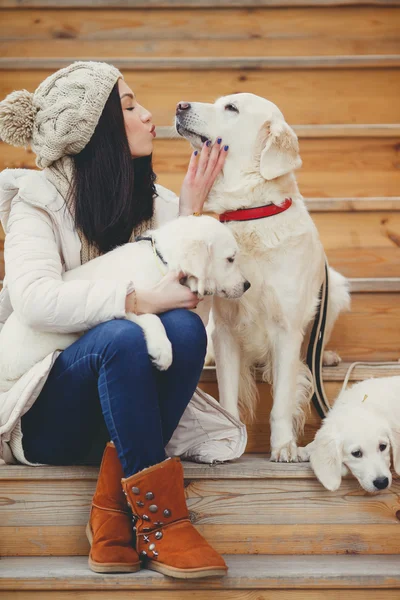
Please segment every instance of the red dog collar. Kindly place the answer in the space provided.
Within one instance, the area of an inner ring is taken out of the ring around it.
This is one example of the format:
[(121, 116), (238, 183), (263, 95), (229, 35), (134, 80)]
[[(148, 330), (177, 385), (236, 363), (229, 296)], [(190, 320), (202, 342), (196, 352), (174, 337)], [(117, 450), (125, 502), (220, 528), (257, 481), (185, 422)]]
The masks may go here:
[(292, 204), (292, 198), (286, 198), (282, 204), (278, 206), (273, 204), (252, 208), (240, 209), (233, 211), (229, 211), (221, 214), (219, 217), (220, 222), (239, 221), (246, 221), (259, 219), (269, 217), (286, 211)]

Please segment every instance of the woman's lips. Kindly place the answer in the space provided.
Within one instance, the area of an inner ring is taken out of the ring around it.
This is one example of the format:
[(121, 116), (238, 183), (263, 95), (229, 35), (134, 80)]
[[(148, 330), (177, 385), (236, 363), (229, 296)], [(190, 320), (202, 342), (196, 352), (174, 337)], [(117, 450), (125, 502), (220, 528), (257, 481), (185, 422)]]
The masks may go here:
[(156, 135), (156, 129), (154, 125), (153, 126), (150, 131), (151, 134), (155, 139)]

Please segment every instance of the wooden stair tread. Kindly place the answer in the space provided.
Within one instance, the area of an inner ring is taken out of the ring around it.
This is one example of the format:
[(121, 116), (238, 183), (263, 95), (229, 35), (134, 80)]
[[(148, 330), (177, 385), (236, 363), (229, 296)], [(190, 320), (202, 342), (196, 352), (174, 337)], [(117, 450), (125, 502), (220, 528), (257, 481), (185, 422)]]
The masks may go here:
[(375, 556), (293, 556), (289, 558), (280, 556), (235, 555), (225, 557), (230, 572), (224, 579), (188, 580), (175, 580), (148, 570), (143, 570), (135, 574), (95, 574), (88, 569), (86, 557), (26, 557), (1, 559), (0, 586), (1, 590), (56, 589), (77, 589), (81, 590), (96, 589), (145, 589), (151, 585), (152, 589), (193, 589), (197, 588), (210, 589), (237, 588), (246, 589), (269, 588), (356, 588), (400, 588), (400, 563), (398, 555)]
[[(305, 56), (286, 57), (288, 56), (266, 57), (180, 57), (133, 58), (115, 57), (111, 58), (105, 57), (101, 60), (114, 64), (115, 68), (129, 70), (134, 69), (138, 71), (183, 70), (209, 70), (213, 69), (224, 70), (238, 69), (249, 70), (292, 69), (330, 69), (400, 67), (400, 55), (396, 54), (389, 55)], [(0, 58), (0, 70), (41, 70), (47, 69), (56, 70), (66, 67), (76, 60), (87, 60), (84, 56), (75, 56), (63, 58), (42, 58), (22, 57)]]
[[(350, 377), (350, 381), (358, 381), (373, 377), (385, 377), (389, 376), (400, 375), (400, 360), (398, 361), (394, 361), (383, 366), (375, 366), (372, 364), (364, 363), (354, 368)], [(343, 381), (349, 367), (351, 363), (344, 362), (335, 367), (323, 367), (323, 381)], [(206, 366), (203, 370), (200, 381), (207, 382), (217, 382), (215, 366)]]
[(241, 7), (245, 8), (258, 7), (277, 7), (281, 8), (292, 7), (311, 7), (376, 5), (379, 6), (398, 6), (398, 0), (1, 0), (1, 7), (6, 8), (30, 8), (34, 7), (51, 8), (65, 8), (69, 7), (90, 8), (110, 7), (115, 8), (179, 8), (183, 7), (192, 8), (223, 8)]
[[(246, 454), (236, 461), (222, 464), (212, 465), (183, 461), (185, 478), (189, 480), (202, 479), (316, 479), (308, 463), (270, 463), (268, 454)], [(34, 480), (38, 479), (63, 480), (75, 480), (79, 479), (96, 480), (98, 475), (98, 468), (91, 466), (54, 466), (33, 467), (18, 465), (0, 465), (0, 480)]]

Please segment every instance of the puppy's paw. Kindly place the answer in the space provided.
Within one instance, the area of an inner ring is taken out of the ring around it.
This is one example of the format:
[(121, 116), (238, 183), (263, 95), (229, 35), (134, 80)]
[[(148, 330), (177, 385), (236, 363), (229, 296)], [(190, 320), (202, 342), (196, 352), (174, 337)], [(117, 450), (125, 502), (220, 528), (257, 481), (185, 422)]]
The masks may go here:
[(310, 461), (311, 451), (311, 447), (310, 449), (311, 444), (307, 445), (309, 446), (303, 447), (299, 447), (297, 448), (298, 456), (298, 462), (308, 462)]
[(291, 441), (277, 449), (278, 448), (273, 448), (271, 454), (271, 462), (283, 462), (287, 463), (292, 462), (299, 462), (298, 449), (296, 442), (292, 439)]
[(326, 366), (337, 366), (341, 363), (341, 359), (340, 357), (336, 352), (332, 351), (324, 351), (323, 354), (323, 365)]
[(149, 344), (147, 340), (148, 353), (154, 365), (158, 370), (163, 371), (167, 370), (171, 366), (173, 358), (173, 354), (171, 342), (167, 338), (161, 342), (159, 340), (157, 344)]

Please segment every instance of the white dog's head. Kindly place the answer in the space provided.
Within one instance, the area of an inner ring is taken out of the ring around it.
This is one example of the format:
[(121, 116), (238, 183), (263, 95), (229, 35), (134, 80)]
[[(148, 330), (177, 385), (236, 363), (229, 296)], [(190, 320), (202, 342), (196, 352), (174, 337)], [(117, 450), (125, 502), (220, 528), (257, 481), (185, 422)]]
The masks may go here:
[(229, 147), (225, 169), (231, 167), (234, 172), (247, 175), (256, 174), (265, 180), (273, 180), (294, 170), (301, 166), (297, 136), (285, 121), (284, 116), (275, 104), (265, 99), (250, 93), (240, 93), (219, 98), (214, 104), (181, 102), (177, 105), (175, 126), (178, 133), (190, 141), (193, 147), (200, 148), (204, 142), (209, 139), (214, 143), (219, 136)]
[(212, 294), (228, 298), (239, 298), (251, 286), (240, 271), (240, 261), (238, 245), (231, 231), (224, 225), (214, 218), (207, 216), (186, 216), (173, 220), (154, 232), (156, 242), (162, 249), (163, 255), (170, 269), (182, 271), (188, 277), (188, 286), (200, 296)]
[[(392, 483), (390, 449), (392, 449), (394, 466), (397, 473), (400, 473), (400, 432), (395, 430), (394, 425), (388, 423), (385, 417), (375, 410), (369, 410), (368, 403), (371, 399), (356, 391), (359, 397), (343, 403), (338, 399), (339, 405), (334, 407), (317, 433), (312, 447), (310, 459), (312, 468), (320, 481), (328, 490), (335, 491), (340, 487), (342, 476), (349, 471), (356, 477), (362, 487), (368, 492), (373, 493), (390, 487)], [(353, 392), (352, 388), (342, 395), (349, 395)]]

